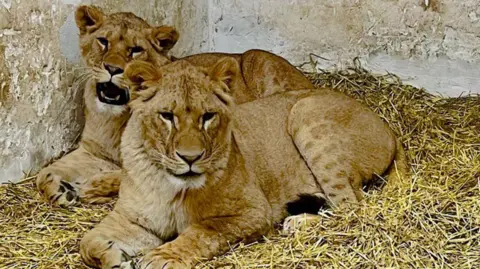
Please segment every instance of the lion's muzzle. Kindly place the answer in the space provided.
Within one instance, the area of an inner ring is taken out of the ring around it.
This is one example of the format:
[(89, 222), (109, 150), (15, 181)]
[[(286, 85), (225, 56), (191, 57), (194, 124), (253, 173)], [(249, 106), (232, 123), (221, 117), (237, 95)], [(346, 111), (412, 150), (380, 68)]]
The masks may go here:
[(120, 88), (113, 83), (109, 81), (110, 82), (97, 83), (96, 88), (97, 96), (99, 100), (100, 101), (107, 104), (114, 105), (125, 105), (128, 103), (129, 99), (129, 94), (128, 90)]

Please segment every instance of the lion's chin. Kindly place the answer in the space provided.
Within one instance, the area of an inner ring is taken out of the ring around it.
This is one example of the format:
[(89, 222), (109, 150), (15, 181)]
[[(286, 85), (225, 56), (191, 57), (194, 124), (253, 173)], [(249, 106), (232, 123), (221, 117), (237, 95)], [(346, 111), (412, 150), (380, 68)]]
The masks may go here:
[(196, 189), (200, 188), (205, 185), (206, 178), (204, 174), (194, 173), (196, 172), (190, 171), (185, 173), (177, 175), (170, 173), (169, 174), (168, 179), (172, 184), (181, 189)]
[(101, 102), (97, 97), (96, 102), (98, 112), (103, 113), (107, 115), (115, 116), (119, 116), (128, 111), (128, 109), (127, 105), (112, 105)]

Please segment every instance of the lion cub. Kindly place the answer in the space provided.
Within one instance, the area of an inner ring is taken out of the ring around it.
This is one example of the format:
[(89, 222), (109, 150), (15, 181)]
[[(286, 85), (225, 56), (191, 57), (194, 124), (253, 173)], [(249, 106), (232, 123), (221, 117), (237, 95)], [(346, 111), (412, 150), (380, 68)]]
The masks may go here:
[(84, 237), (81, 243), (81, 255), (88, 265), (104, 268), (129, 268), (128, 259), (142, 251), (149, 251), (143, 259), (141, 268), (185, 268), (193, 266), (198, 259), (222, 254), (235, 242), (258, 239), (287, 216), (286, 204), (302, 194), (323, 193), (333, 205), (361, 200), (361, 184), (376, 174), (383, 174), (403, 152), (397, 147), (394, 134), (376, 114), (347, 96), (328, 90), (309, 90), (281, 93), (235, 107), (230, 86), (240, 71), (238, 62), (226, 56), (209, 70), (203, 70), (181, 60), (157, 69), (150, 63), (135, 61), (127, 65), (125, 75), (132, 83), (132, 114), (122, 138), (121, 147), (124, 168), (129, 174), (122, 179), (119, 199), (114, 210), (95, 228)]
[(157, 65), (162, 65), (170, 62), (168, 52), (178, 39), (180, 34), (172, 27), (166, 26), (151, 27), (147, 22), (131, 13), (124, 12), (108, 14), (93, 6), (79, 6), (75, 13), (76, 24), (80, 33), (80, 48), (87, 72), (83, 98), (85, 106), (85, 124), (78, 148), (41, 170), (37, 177), (36, 183), (41, 195), (51, 203), (66, 206), (75, 204), (80, 198), (95, 203), (108, 202), (117, 193), (119, 184), (118, 177), (121, 167), (120, 151), (119, 146), (123, 129), (129, 118), (129, 113), (127, 103), (129, 99), (128, 89), (122, 86), (120, 78), (126, 63), (134, 59), (148, 61)]

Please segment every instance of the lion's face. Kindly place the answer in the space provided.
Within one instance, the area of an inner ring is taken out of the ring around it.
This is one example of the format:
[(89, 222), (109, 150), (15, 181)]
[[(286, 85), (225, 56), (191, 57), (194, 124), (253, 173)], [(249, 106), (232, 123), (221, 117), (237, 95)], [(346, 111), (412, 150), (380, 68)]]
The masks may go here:
[(215, 177), (215, 172), (225, 168), (231, 136), (230, 117), (229, 111), (233, 103), (228, 91), (228, 85), (223, 82), (227, 82), (231, 79), (230, 70), (238, 70), (238, 63), (230, 57), (215, 66), (210, 74), (191, 65), (184, 61), (175, 62), (161, 68), (156, 68), (147, 62), (135, 61), (128, 65), (125, 74), (131, 85), (131, 90), (135, 92), (134, 99), (130, 104), (133, 113), (131, 117), (136, 117), (141, 123), (143, 144), (148, 155), (152, 162), (168, 172), (173, 183), (188, 188), (197, 188), (202, 186), (209, 175)]
[(166, 26), (153, 27), (140, 18), (131, 13), (118, 13), (106, 15), (97, 8), (90, 6), (80, 6), (76, 12), (76, 22), (80, 32), (80, 47), (83, 58), (96, 83), (96, 95), (99, 107), (102, 111), (109, 106), (125, 106), (129, 100), (129, 93), (122, 79), (125, 65), (133, 59), (147, 61), (159, 66), (169, 63), (168, 52), (178, 39), (178, 34), (174, 28)]

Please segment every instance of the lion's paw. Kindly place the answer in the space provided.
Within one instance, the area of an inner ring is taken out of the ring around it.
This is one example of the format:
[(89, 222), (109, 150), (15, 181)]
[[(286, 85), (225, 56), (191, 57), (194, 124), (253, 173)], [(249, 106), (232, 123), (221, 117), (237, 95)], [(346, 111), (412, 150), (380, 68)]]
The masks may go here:
[(60, 175), (52, 173), (48, 173), (44, 175), (39, 175), (43, 178), (40, 184), (38, 184), (42, 186), (39, 188), (40, 192), (52, 205), (56, 205), (64, 207), (68, 207), (77, 204), (79, 200), (79, 198), (77, 190), (72, 184), (68, 182)]
[(310, 226), (314, 223), (318, 222), (321, 216), (317, 215), (305, 214), (299, 214), (301, 215), (296, 215), (287, 217), (284, 221), (283, 225), (283, 229), (284, 233), (286, 233), (290, 234), (295, 232), (295, 231), (303, 229)]
[(79, 197), (76, 189), (69, 183), (65, 181), (60, 181), (60, 185), (57, 193), (58, 197), (56, 201), (57, 204), (61, 206), (67, 207), (72, 206), (78, 203), (79, 199)]
[(135, 264), (133, 260), (129, 260), (131, 261), (122, 262), (120, 265), (120, 269), (136, 269), (137, 267), (136, 268)]

